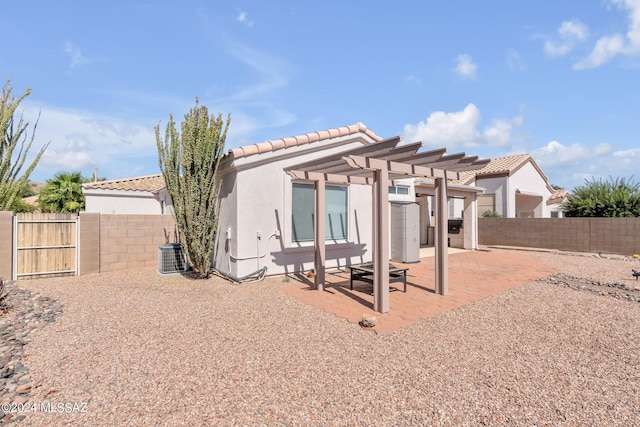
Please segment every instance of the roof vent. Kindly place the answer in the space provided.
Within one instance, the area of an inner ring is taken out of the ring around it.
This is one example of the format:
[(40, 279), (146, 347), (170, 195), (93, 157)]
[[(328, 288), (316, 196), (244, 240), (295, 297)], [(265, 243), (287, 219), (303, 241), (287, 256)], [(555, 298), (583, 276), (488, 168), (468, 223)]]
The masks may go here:
[(159, 268), (158, 270), (159, 274), (175, 274), (187, 271), (188, 266), (182, 244), (176, 243), (172, 243), (170, 244), (166, 244), (159, 246)]

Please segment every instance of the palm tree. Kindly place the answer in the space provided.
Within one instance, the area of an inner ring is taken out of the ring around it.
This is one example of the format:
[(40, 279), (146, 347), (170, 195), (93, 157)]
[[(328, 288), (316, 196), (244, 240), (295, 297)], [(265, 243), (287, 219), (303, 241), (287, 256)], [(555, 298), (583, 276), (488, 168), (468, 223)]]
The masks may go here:
[(60, 213), (76, 213), (85, 209), (85, 198), (82, 189), (82, 184), (86, 181), (82, 176), (80, 172), (63, 172), (56, 174), (53, 178), (46, 181), (46, 184), (40, 193), (38, 203), (43, 212)]

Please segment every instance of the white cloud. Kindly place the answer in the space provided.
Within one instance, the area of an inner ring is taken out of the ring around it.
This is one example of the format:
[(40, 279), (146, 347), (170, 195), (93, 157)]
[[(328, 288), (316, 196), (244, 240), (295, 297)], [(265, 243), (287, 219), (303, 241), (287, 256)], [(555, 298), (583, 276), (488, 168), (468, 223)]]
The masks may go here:
[(560, 41), (552, 41), (548, 40), (545, 42), (544, 49), (547, 54), (551, 56), (562, 56), (567, 54), (574, 49), (577, 44), (584, 41), (588, 37), (589, 33), (588, 27), (578, 20), (572, 20), (570, 21), (563, 21), (557, 31)]
[(508, 51), (507, 56), (507, 64), (510, 69), (515, 70), (522, 71), (526, 69), (526, 64), (524, 60), (521, 56), (518, 51), (512, 49)]
[(252, 100), (259, 96), (263, 95), (284, 87), (288, 84), (287, 73), (291, 71), (284, 63), (268, 55), (244, 45), (237, 43), (231, 44), (227, 47), (227, 52), (242, 62), (258, 74), (260, 78), (258, 83), (248, 85), (224, 100), (229, 101)]
[[(88, 152), (58, 152), (49, 148), (43, 155), (39, 166), (47, 166), (58, 169), (62, 171), (85, 171), (90, 170), (98, 164), (96, 162)], [(86, 171), (84, 175), (87, 175)]]
[(591, 53), (585, 58), (574, 64), (573, 68), (579, 70), (597, 67), (607, 62), (624, 50), (624, 40), (622, 36), (618, 35), (614, 35), (612, 36), (605, 36), (599, 39), (596, 43), (596, 45)]
[(599, 144), (594, 147), (589, 147), (576, 143), (566, 146), (556, 141), (551, 141), (545, 146), (535, 150), (531, 153), (537, 162), (554, 183), (559, 183), (563, 182), (565, 186), (570, 187), (569, 183), (574, 186), (579, 185), (586, 179), (590, 179), (593, 177), (601, 177), (603, 172), (608, 171), (615, 170), (615, 167), (612, 168), (612, 149), (611, 145), (605, 143)]
[(476, 128), (481, 119), (480, 112), (476, 106), (471, 103), (466, 106), (462, 111), (450, 113), (439, 111), (431, 113), (427, 119), (416, 124), (418, 125), (406, 124), (404, 128), (404, 140), (410, 142), (423, 141), (425, 145), (441, 147), (441, 146), (452, 147), (475, 146), (482, 135)]
[(254, 21), (249, 19), (247, 13), (247, 12), (240, 10), (237, 17), (236, 18), (237, 21), (247, 26), (247, 27), (251, 27), (254, 25)]
[(459, 78), (464, 79), (475, 80), (478, 66), (473, 61), (471, 56), (466, 54), (461, 54), (456, 57), (456, 61), (457, 63), (454, 71)]
[(420, 84), (421, 83), (421, 79), (419, 77), (412, 75), (407, 75), (406, 77), (405, 75), (404, 81), (408, 83)]
[[(40, 115), (32, 154), (43, 145), (50, 141), (50, 144), (33, 174), (42, 180), (50, 177), (60, 171), (80, 171), (84, 174), (90, 174), (95, 167), (99, 167), (101, 176), (107, 176), (112, 179), (157, 172), (157, 153), (153, 125), (132, 122), (91, 112), (84, 112), (62, 109), (52, 106), (39, 106), (33, 101), (25, 102), (20, 106), (24, 108), (24, 118), (33, 125), (39, 112)], [(140, 162), (140, 158), (148, 158), (144, 165)], [(152, 165), (152, 170), (148, 170), (148, 165)]]
[[(225, 96), (216, 96), (215, 101), (220, 111), (235, 111), (232, 128), (239, 129), (238, 124), (243, 129), (245, 134), (249, 134), (256, 129), (282, 127), (297, 120), (296, 115), (286, 108), (275, 103), (270, 100), (289, 84), (289, 74), (295, 72), (295, 68), (267, 54), (227, 38), (226, 51), (245, 65), (258, 76), (256, 81), (237, 88), (230, 88), (229, 94)], [(255, 119), (260, 116), (260, 120)], [(241, 137), (239, 141), (244, 141)]]
[(485, 142), (488, 145), (496, 147), (502, 147), (512, 143), (512, 132), (514, 128), (522, 125), (523, 121), (523, 116), (518, 116), (512, 119), (494, 119), (490, 126), (485, 127), (483, 134)]
[(615, 151), (612, 156), (615, 164), (620, 168), (624, 170), (629, 169), (633, 171), (632, 174), (637, 172), (637, 165), (640, 160), (640, 151), (639, 147), (634, 149), (624, 150)]
[(79, 48), (70, 42), (66, 42), (64, 47), (64, 51), (69, 55), (70, 59), (69, 67), (74, 68), (78, 66), (87, 65), (91, 64), (92, 61), (83, 55)]
[(503, 147), (513, 143), (512, 132), (514, 128), (520, 126), (523, 122), (523, 116), (518, 116), (512, 119), (495, 119), (481, 132), (478, 128), (481, 121), (480, 110), (471, 102), (461, 111), (449, 113), (440, 111), (431, 113), (425, 121), (421, 121), (417, 125), (409, 124), (404, 125), (404, 141), (409, 142), (423, 141), (426, 146), (435, 147), (445, 147), (453, 149), (476, 147), (482, 145), (496, 147)]
[(598, 39), (591, 53), (586, 57), (574, 64), (573, 68), (578, 70), (597, 67), (604, 64), (619, 55), (635, 56), (640, 54), (640, 0), (608, 0), (609, 4), (622, 10), (628, 14), (628, 19), (629, 23), (628, 30), (625, 35), (617, 33), (605, 35)]
[(585, 179), (604, 178), (610, 176), (624, 176), (635, 169), (635, 166), (624, 166), (610, 144), (604, 143), (589, 147), (579, 143), (564, 145), (557, 141), (551, 141), (546, 145), (530, 153), (545, 172), (552, 183), (562, 185), (569, 189), (574, 186), (581, 185)]
[(576, 143), (569, 146), (565, 146), (557, 141), (551, 141), (545, 146), (533, 152), (534, 157), (542, 165), (552, 166), (563, 165), (574, 165), (600, 157), (611, 153), (612, 149), (610, 145), (605, 143), (599, 144), (594, 147), (589, 147)]
[(640, 149), (636, 148), (635, 149), (623, 150), (617, 151), (613, 153), (614, 156), (619, 157), (630, 162), (635, 162), (640, 159)]

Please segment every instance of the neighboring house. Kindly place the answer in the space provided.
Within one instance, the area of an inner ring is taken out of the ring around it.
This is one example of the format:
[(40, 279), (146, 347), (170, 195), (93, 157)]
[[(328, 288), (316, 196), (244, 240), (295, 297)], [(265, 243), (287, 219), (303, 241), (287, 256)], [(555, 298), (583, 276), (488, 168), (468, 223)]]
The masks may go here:
[[(286, 168), (358, 148), (385, 142), (362, 123), (230, 149), (221, 160), (219, 171), (221, 205), (218, 222), (218, 234), (213, 264), (220, 272), (238, 279), (250, 276), (266, 266), (269, 274), (297, 273), (312, 270), (314, 266), (314, 188), (311, 182), (294, 180), (285, 172)], [(340, 267), (372, 261), (373, 233), (373, 199), (371, 185), (353, 184), (347, 185), (326, 185), (325, 222), (326, 268)], [(87, 198), (86, 211), (108, 213), (168, 213), (170, 203), (161, 175), (90, 183), (82, 186)], [(424, 205), (424, 198), (435, 194), (434, 180), (406, 178), (392, 181), (389, 190), (389, 202), (421, 202), (419, 232), (423, 244), (434, 224), (431, 208)], [(451, 183), (449, 187), (449, 195), (464, 199), (465, 230), (455, 236), (461, 240), (455, 245), (469, 249), (477, 249), (476, 224), (476, 195), (483, 190), (471, 186)]]
[(558, 218), (563, 217), (563, 213), (562, 204), (569, 198), (570, 194), (567, 190), (563, 189), (559, 189), (554, 191), (549, 197), (546, 202), (550, 217), (554, 218)]
[[(526, 154), (516, 155), (494, 158), (482, 169), (466, 172), (458, 182), (467, 185), (471, 185), (484, 188), (485, 192), (478, 196), (478, 215), (482, 216), (485, 211), (496, 211), (501, 217), (512, 218), (537, 218), (562, 217), (561, 203), (565, 200), (569, 193), (564, 190), (556, 191), (550, 184), (546, 176), (530, 154)], [(450, 216), (454, 217), (459, 216), (461, 204), (457, 203), (450, 207)]]
[(147, 176), (103, 181), (98, 181), (82, 184), (82, 189), (85, 196), (85, 212), (97, 212), (107, 214), (172, 214), (172, 208), (171, 199), (165, 186), (164, 177), (160, 174)]

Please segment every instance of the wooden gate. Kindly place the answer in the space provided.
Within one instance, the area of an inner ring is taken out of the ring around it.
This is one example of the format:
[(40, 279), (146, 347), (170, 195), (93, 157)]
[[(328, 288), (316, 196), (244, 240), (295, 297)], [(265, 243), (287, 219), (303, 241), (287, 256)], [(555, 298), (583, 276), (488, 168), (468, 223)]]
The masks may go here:
[(78, 274), (78, 214), (19, 213), (14, 218), (14, 233), (13, 280), (20, 278), (50, 277), (76, 275)]

